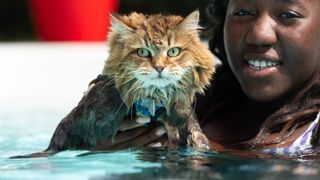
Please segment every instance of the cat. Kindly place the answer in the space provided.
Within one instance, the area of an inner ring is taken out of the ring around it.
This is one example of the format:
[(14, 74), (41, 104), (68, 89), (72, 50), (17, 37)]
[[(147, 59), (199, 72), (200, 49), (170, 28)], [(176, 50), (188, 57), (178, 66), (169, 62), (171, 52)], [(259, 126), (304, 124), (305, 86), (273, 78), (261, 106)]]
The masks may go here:
[(170, 146), (188, 145), (207, 150), (210, 149), (209, 141), (202, 131), (192, 106), (196, 93), (203, 93), (205, 88), (209, 85), (212, 75), (215, 70), (214, 56), (201, 42), (199, 36), (199, 11), (194, 11), (185, 18), (172, 15), (146, 15), (139, 13), (121, 16), (116, 14), (111, 15), (111, 27), (108, 34), (109, 54), (101, 75), (92, 82), (89, 89), (80, 102), (60, 123), (56, 129), (49, 145), (45, 151), (24, 156), (15, 156), (15, 158), (24, 157), (40, 157), (52, 155), (62, 150), (73, 149), (101, 150), (106, 145), (110, 138), (115, 137), (123, 118), (137, 118), (141, 116), (149, 116), (151, 120), (161, 122), (166, 130)]

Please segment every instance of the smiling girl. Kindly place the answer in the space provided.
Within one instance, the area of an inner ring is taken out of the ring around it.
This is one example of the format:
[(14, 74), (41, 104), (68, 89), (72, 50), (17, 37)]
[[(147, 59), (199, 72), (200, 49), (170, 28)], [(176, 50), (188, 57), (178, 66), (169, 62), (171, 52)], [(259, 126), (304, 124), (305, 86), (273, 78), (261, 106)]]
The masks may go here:
[(318, 114), (320, 110), (320, 85), (319, 81), (320, 59), (320, 28), (319, 13), (320, 2), (316, 0), (241, 0), (219, 1), (212, 0), (207, 7), (208, 14), (216, 28), (214, 29), (215, 35), (211, 41), (211, 49), (215, 49), (216, 55), (220, 57), (223, 63), (215, 76), (212, 88), (208, 92), (206, 97), (199, 99), (197, 106), (199, 118), (203, 121), (202, 127), (211, 141), (221, 144), (225, 147), (252, 150), (271, 154), (296, 156), (314, 153), (314, 149), (318, 146)]

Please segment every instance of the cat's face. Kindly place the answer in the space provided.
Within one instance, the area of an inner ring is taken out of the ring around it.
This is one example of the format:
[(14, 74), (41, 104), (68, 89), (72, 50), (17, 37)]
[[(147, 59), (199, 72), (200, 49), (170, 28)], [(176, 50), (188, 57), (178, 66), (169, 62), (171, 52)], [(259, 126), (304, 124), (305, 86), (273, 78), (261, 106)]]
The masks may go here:
[(174, 40), (174, 36), (168, 37), (167, 33), (162, 37), (155, 37), (150, 34), (148, 35), (141, 32), (142, 35), (140, 41), (135, 42), (135, 47), (132, 54), (131, 52), (128, 57), (128, 64), (130, 64), (130, 68), (137, 80), (145, 87), (155, 86), (156, 87), (161, 88), (165, 87), (169, 85), (174, 85), (180, 81), (187, 71), (189, 71), (192, 65), (191, 62), (192, 62), (190, 58), (186, 57), (188, 55), (183, 44)]
[[(206, 49), (200, 41), (198, 35), (198, 27), (199, 13), (195, 12), (184, 18), (177, 16), (147, 15), (133, 13), (128, 16), (122, 16), (116, 15), (112, 16), (112, 25), (111, 30), (108, 36), (110, 49), (110, 55), (105, 66), (104, 73), (113, 75), (116, 80), (127, 82), (133, 79), (145, 88), (164, 88), (174, 86), (178, 86), (182, 84), (201, 90), (204, 86), (209, 84), (209, 81), (214, 70), (214, 66), (213, 57), (210, 51)], [(122, 82), (118, 82), (120, 85)]]

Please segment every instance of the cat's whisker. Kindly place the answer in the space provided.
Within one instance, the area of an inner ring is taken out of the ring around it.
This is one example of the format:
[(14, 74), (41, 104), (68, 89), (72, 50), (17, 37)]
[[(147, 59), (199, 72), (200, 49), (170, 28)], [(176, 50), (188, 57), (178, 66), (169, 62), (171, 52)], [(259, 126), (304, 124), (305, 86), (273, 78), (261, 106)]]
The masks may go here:
[(196, 111), (196, 106), (197, 102), (196, 98), (198, 97), (194, 96), (194, 102), (195, 103), (191, 104), (192, 108), (192, 113), (195, 113)]
[[(132, 86), (127, 92), (124, 96), (123, 99), (127, 98), (126, 97), (134, 87), (136, 83), (135, 82)], [(115, 114), (115, 118), (116, 118), (121, 108), (125, 102), (123, 101), (120, 105), (118, 109)]]
[(102, 92), (104, 88), (105, 88), (110, 85), (114, 83), (115, 81), (116, 80), (112, 79), (109, 81), (102, 87), (101, 88), (99, 91), (100, 92)]
[(130, 120), (133, 120), (134, 116), (133, 118), (133, 107), (134, 106), (130, 107), (130, 113), (131, 111), (130, 116)]
[(112, 120), (114, 121), (116, 119), (119, 112), (124, 103), (125, 102), (122, 102), (119, 107), (117, 111), (116, 112), (114, 117), (116, 117)]
[(131, 95), (133, 100), (133, 103), (137, 98), (137, 92), (136, 92)]
[(142, 98), (141, 94), (146, 90), (142, 87), (140, 87), (138, 93), (135, 94), (137, 95), (133, 98), (136, 100), (141, 99)]
[[(136, 78), (132, 77), (129, 73), (127, 76), (120, 76), (116, 77), (115, 81), (122, 82), (119, 84), (117, 84), (118, 87), (128, 83)], [(121, 81), (123, 80), (121, 79), (127, 79), (125, 80)]]
[(142, 97), (142, 95), (144, 91), (142, 90), (141, 90), (138, 95), (137, 99), (141, 99)]
[(135, 89), (138, 84), (139, 84), (138, 81), (135, 81), (131, 87), (124, 96), (123, 98), (125, 99), (131, 92), (134, 88)]
[(124, 103), (124, 100), (120, 105), (117, 111), (116, 112), (113, 120), (115, 120), (117, 118), (117, 114), (118, 115), (120, 110)]
[[(126, 84), (132, 80), (133, 79), (128, 79), (128, 80), (121, 82), (120, 80), (121, 83), (120, 84), (116, 84), (116, 86), (120, 87), (121, 86), (125, 84)], [(120, 81), (115, 81), (118, 82)]]
[[(127, 79), (128, 80), (124, 81), (116, 86), (118, 86), (118, 87), (122, 85), (126, 84), (135, 79), (133, 78), (129, 78), (128, 77), (132, 77), (130, 76), (129, 76), (127, 77), (126, 77)], [(123, 97), (124, 100), (132, 90), (133, 89), (134, 89), (136, 82), (135, 82)], [(120, 104), (120, 105), (118, 109), (115, 114), (116, 114), (115, 117), (118, 115), (119, 111), (123, 105), (124, 103), (124, 101)], [(126, 76), (121, 76), (122, 77), (117, 76), (119, 77), (114, 77), (114, 81), (116, 81), (118, 79), (122, 79)]]

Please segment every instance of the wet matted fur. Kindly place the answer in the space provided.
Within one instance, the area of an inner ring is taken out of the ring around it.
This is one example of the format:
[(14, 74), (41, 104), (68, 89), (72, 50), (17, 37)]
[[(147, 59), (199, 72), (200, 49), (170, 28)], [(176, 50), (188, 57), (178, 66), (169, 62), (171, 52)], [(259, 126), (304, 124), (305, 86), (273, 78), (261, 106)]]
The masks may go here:
[(77, 149), (100, 150), (109, 147), (112, 143), (112, 139), (116, 134), (124, 118), (139, 118), (132, 114), (132, 108), (137, 101), (145, 100), (148, 111), (154, 116), (155, 106), (161, 106), (166, 110), (158, 118), (157, 123), (161, 122), (165, 127), (169, 141), (169, 146), (189, 145), (206, 150), (210, 148), (209, 141), (203, 133), (197, 120), (192, 104), (196, 93), (203, 93), (205, 87), (209, 85), (212, 75), (215, 70), (214, 58), (210, 51), (199, 41), (199, 12), (195, 11), (185, 18), (178, 16), (148, 15), (133, 13), (127, 16), (113, 15), (108, 39), (110, 53), (103, 70), (102, 75), (91, 84), (90, 88), (79, 103), (60, 123), (55, 131), (48, 148), (43, 152), (18, 157), (39, 157), (51, 155), (60, 151), (68, 149)]

